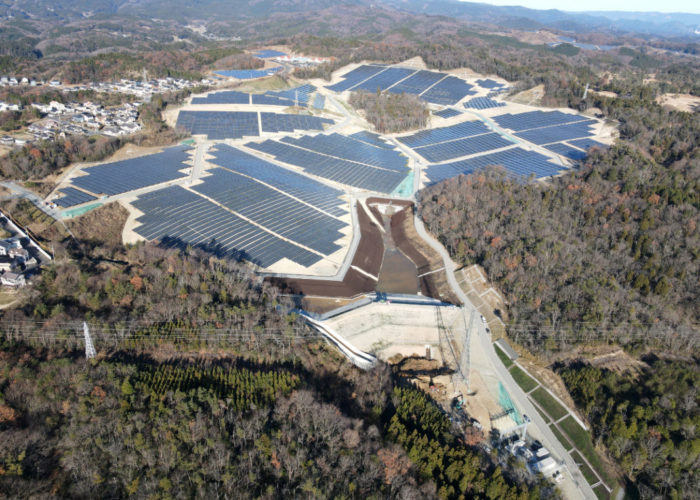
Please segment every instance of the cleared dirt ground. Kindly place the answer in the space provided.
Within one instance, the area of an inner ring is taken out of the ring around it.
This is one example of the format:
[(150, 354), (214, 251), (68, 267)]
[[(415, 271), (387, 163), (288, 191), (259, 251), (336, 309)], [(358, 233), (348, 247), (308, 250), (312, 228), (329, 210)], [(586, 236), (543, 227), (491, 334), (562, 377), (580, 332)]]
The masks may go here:
[(679, 111), (690, 112), (695, 112), (700, 110), (700, 97), (689, 95), (691, 94), (665, 94), (657, 98), (658, 103), (663, 106), (667, 106)]

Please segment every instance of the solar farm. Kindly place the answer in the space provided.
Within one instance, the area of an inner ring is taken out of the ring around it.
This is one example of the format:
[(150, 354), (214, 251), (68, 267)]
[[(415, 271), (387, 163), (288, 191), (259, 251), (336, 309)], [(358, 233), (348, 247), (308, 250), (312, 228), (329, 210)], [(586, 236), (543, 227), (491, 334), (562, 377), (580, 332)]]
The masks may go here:
[[(155, 152), (78, 168), (61, 182), (51, 200), (66, 212), (118, 200), (131, 213), (122, 237), (125, 242), (156, 240), (169, 247), (200, 246), (223, 258), (245, 260), (262, 270), (286, 276), (331, 276), (348, 271), (348, 263), (362, 261), (353, 252), (367, 252), (369, 242), (360, 243), (361, 229), (371, 223), (356, 205), (359, 201), (378, 196), (407, 202), (420, 187), (494, 166), (505, 170), (508, 175), (524, 179), (543, 179), (560, 173), (586, 157), (589, 148), (606, 146), (599, 121), (569, 111), (543, 110), (508, 102), (504, 97), (510, 86), (505, 82), (481, 76), (465, 76), (417, 68), (366, 63), (339, 70), (330, 83), (314, 80), (279, 89), (254, 91), (228, 88), (197, 95), (165, 117), (169, 124), (192, 135), (191, 141)], [(365, 120), (347, 106), (348, 93), (357, 90), (415, 94), (428, 103), (432, 116), (429, 128), (400, 134), (384, 135), (372, 131)], [(368, 280), (379, 267), (371, 271), (353, 271), (356, 280)], [(258, 57), (275, 57), (273, 53), (261, 52)], [(246, 70), (252, 74), (271, 70)]]

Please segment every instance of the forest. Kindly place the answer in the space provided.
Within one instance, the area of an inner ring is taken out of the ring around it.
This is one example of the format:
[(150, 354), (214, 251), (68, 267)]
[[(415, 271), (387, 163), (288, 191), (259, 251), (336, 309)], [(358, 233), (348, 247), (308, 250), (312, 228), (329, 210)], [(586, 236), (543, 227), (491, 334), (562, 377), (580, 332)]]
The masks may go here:
[(476, 448), (467, 448), (449, 429), (449, 421), (422, 392), (410, 387), (395, 388), (391, 371), (386, 365), (366, 373), (348, 365), (321, 343), (306, 343), (293, 359), (263, 362), (232, 355), (193, 355), (159, 360), (144, 352), (118, 351), (88, 362), (77, 352), (30, 346), (4, 341), (0, 369), (0, 495), (17, 498), (51, 495), (74, 498), (110, 497), (163, 498), (221, 497), (238, 498), (446, 498), (522, 499), (557, 498), (552, 487), (516, 480), (512, 471), (494, 468), (488, 455)]
[(418, 96), (410, 94), (403, 94), (383, 93), (379, 90), (375, 93), (360, 91), (352, 92), (348, 101), (355, 109), (362, 110), (365, 118), (374, 128), (378, 133), (393, 133), (424, 128), (428, 125), (430, 114), (427, 105)]
[(490, 279), (507, 295), (510, 336), (517, 342), (535, 351), (565, 350), (574, 343), (595, 341), (616, 342), (633, 350), (654, 347), (691, 353), (697, 350), (700, 303), (697, 299), (697, 277), (700, 272), (700, 236), (697, 229), (700, 222), (700, 165), (698, 159), (700, 140), (700, 116), (665, 110), (650, 102), (638, 100), (635, 107), (615, 108), (611, 111), (620, 121), (621, 140), (611, 149), (592, 151), (581, 167), (543, 184), (507, 178), (496, 168), (471, 176), (452, 179), (425, 189), (421, 194), (420, 213), (430, 230), (442, 241), (459, 264), (478, 263), (485, 268)]
[(693, 362), (665, 361), (652, 356), (647, 359), (644, 367), (636, 371), (617, 372), (588, 365), (580, 362), (562, 366), (557, 368), (573, 398), (591, 423), (596, 439), (602, 441), (630, 480), (629, 493), (642, 498), (689, 498), (700, 489), (700, 436), (698, 432), (700, 421), (699, 389), (700, 385), (700, 364)]

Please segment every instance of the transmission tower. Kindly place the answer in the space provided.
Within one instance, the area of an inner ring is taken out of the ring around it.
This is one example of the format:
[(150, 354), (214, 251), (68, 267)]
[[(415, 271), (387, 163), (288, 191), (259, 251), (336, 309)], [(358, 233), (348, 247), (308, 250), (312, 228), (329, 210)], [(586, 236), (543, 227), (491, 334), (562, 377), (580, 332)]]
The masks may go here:
[(84, 333), (85, 347), (85, 353), (86, 359), (90, 359), (96, 357), (96, 351), (90, 336), (88, 326), (85, 321), (83, 324)]

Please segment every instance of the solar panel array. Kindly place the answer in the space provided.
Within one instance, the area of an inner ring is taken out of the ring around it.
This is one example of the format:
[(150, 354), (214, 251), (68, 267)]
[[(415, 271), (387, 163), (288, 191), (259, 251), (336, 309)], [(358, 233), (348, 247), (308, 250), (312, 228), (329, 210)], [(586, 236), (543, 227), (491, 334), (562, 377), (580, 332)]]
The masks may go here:
[(274, 133), (281, 132), (293, 132), (296, 130), (311, 130), (322, 131), (324, 128), (324, 124), (333, 124), (334, 120), (307, 115), (284, 114), (260, 112), (262, 131)]
[(513, 143), (502, 137), (498, 134), (492, 132), (463, 138), (452, 141), (442, 142), (414, 149), (416, 153), (421, 154), (428, 162), (440, 162), (452, 159), (484, 152), (511, 146)]
[(432, 103), (447, 106), (454, 105), (468, 95), (472, 95), (476, 94), (471, 85), (456, 77), (452, 76), (448, 76), (422, 94), (421, 98), (426, 101)]
[(193, 187), (193, 190), (206, 196), (269, 231), (326, 255), (329, 255), (342, 248), (334, 242), (343, 236), (340, 230), (348, 224), (322, 212), (316, 208), (303, 203), (284, 193), (255, 180), (222, 168), (209, 169), (209, 176), (202, 178), (203, 182)]
[(343, 76), (341, 81), (326, 88), (338, 92), (349, 90), (365, 90), (373, 92), (378, 89), (387, 90), (392, 93), (404, 93), (418, 95), (427, 102), (443, 105), (453, 105), (468, 95), (474, 95), (473, 86), (454, 76), (448, 76), (444, 73), (396, 67), (388, 67), (376, 65), (361, 65)]
[(538, 153), (518, 148), (514, 148), (450, 163), (429, 166), (426, 171), (430, 184), (462, 174), (469, 174), (491, 165), (502, 165), (510, 175), (525, 178), (532, 174), (537, 178), (555, 175), (562, 167), (552, 163), (548, 157)]
[(84, 169), (88, 175), (77, 177), (72, 180), (72, 184), (91, 193), (113, 195), (181, 178), (185, 176), (180, 170), (187, 167), (184, 162), (190, 158), (188, 146), (180, 146), (166, 148), (163, 152), (131, 159), (91, 167)]
[(216, 71), (216, 73), (222, 76), (235, 78), (243, 80), (248, 79), (252, 79), (264, 77), (273, 75), (282, 70), (283, 69), (282, 65), (277, 67), (260, 70), (226, 70)]
[(464, 108), (479, 109), (487, 109), (505, 106), (507, 103), (496, 101), (487, 97), (476, 97), (471, 99), (464, 103)]
[(396, 150), (376, 147), (361, 141), (335, 133), (329, 135), (303, 136), (299, 138), (283, 137), (281, 141), (295, 146), (331, 156), (390, 170), (403, 171), (407, 168), (407, 158)]
[(332, 156), (301, 148), (287, 143), (268, 140), (261, 143), (247, 143), (247, 147), (272, 155), (278, 160), (288, 164), (300, 167), (309, 173), (346, 185), (369, 190), (386, 193), (392, 192), (406, 177), (408, 170), (391, 170)]
[(565, 143), (554, 143), (549, 145), (545, 146), (545, 148), (572, 160), (577, 161), (584, 159), (586, 157), (586, 153), (577, 148), (571, 146)]
[(485, 89), (501, 89), (506, 87), (506, 84), (500, 83), (494, 80), (488, 79), (478, 79), (476, 82), (479, 86)]
[(61, 188), (60, 191), (64, 196), (60, 198), (52, 200), (55, 204), (61, 207), (69, 207), (81, 204), (90, 201), (95, 200), (96, 198), (81, 191), (71, 187)]
[(278, 91), (270, 91), (260, 94), (252, 94), (235, 91), (226, 91), (211, 93), (204, 97), (195, 97), (191, 100), (193, 105), (206, 104), (246, 104), (265, 105), (292, 106), (298, 103), (299, 105), (304, 106), (308, 104), (311, 94), (317, 89), (314, 85), (306, 84), (295, 88)]
[(389, 92), (398, 94), (403, 93), (419, 95), (430, 87), (438, 82), (446, 76), (446, 74), (442, 73), (424, 70), (421, 70), (390, 88)]
[(368, 65), (362, 65), (349, 72), (343, 76), (341, 81), (333, 85), (325, 87), (336, 92), (342, 92), (351, 88), (363, 81), (386, 69), (386, 66)]
[(346, 203), (340, 198), (344, 193), (301, 174), (294, 172), (230, 146), (220, 143), (213, 152), (214, 158), (209, 162), (250, 177), (281, 190), (334, 216), (343, 216), (348, 212), (342, 207)]
[(237, 91), (223, 91), (221, 92), (211, 93), (203, 97), (193, 97), (191, 103), (192, 105), (201, 104), (250, 104), (250, 94)]
[(268, 58), (281, 57), (287, 55), (284, 53), (279, 51), (273, 50), (268, 50), (270, 49), (266, 50), (261, 50), (254, 53), (254, 56), (258, 58), (264, 59)]
[(147, 240), (159, 239), (165, 245), (181, 247), (188, 245), (203, 246), (223, 258), (245, 259), (265, 267), (269, 267), (285, 257), (305, 267), (311, 266), (321, 260), (321, 256), (276, 236), (247, 221), (214, 203), (200, 196), (179, 186), (173, 186), (142, 195), (132, 205), (145, 214), (135, 219), (141, 224), (133, 230)]
[(457, 139), (490, 132), (490, 131), (483, 122), (474, 120), (464, 122), (450, 126), (425, 130), (409, 135), (401, 137), (396, 138), (409, 147), (414, 148)]
[(582, 115), (564, 113), (559, 111), (544, 112), (537, 110), (534, 111), (516, 114), (505, 114), (493, 117), (493, 118), (500, 126), (517, 132), (531, 129), (577, 122), (587, 120)]
[(553, 143), (569, 139), (574, 139), (586, 137), (593, 135), (592, 126), (596, 123), (593, 119), (566, 124), (532, 129), (516, 133), (515, 135), (521, 138), (538, 145)]
[(446, 119), (463, 114), (459, 111), (451, 108), (446, 108), (444, 109), (439, 111), (433, 112), (433, 114), (442, 118)]
[(362, 142), (386, 149), (395, 149), (394, 145), (390, 143), (385, 141), (380, 135), (372, 132), (366, 131), (360, 131), (348, 136), (352, 138)]
[(360, 83), (351, 89), (354, 91), (363, 90), (371, 92), (377, 91), (378, 89), (383, 91), (416, 72), (414, 69), (400, 68), (386, 68), (385, 70)]
[(177, 126), (185, 129), (194, 135), (207, 135), (209, 140), (218, 140), (230, 138), (235, 139), (241, 138), (245, 136), (259, 136), (258, 119), (258, 112), (252, 112), (198, 111), (181, 111), (178, 116), (177, 122)]

